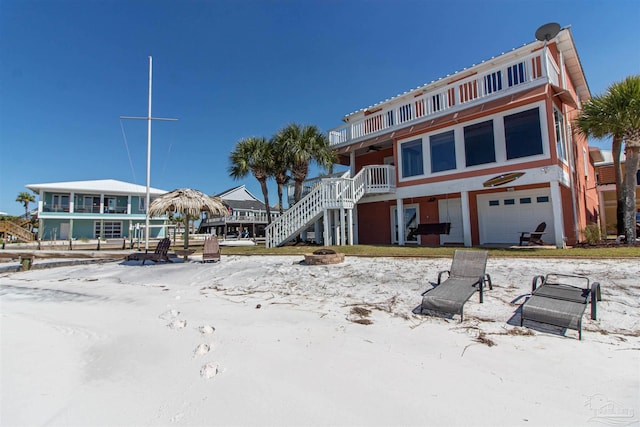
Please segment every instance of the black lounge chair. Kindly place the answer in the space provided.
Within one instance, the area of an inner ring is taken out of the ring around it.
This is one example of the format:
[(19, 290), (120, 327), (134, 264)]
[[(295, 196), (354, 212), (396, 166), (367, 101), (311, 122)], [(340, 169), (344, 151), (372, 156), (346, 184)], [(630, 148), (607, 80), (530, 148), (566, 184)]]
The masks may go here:
[(543, 245), (542, 236), (546, 228), (546, 222), (542, 222), (536, 227), (535, 231), (531, 232), (521, 232), (520, 240), (519, 245), (522, 246), (526, 242), (527, 244), (532, 243), (540, 245)]
[(220, 261), (221, 257), (221, 253), (219, 244), (218, 240), (216, 236), (211, 236), (206, 239), (204, 244), (203, 255), (203, 262), (213, 261), (211, 262)]
[[(475, 292), (479, 290), (479, 301), (483, 304), (483, 288), (486, 282), (491, 290), (492, 288), (491, 277), (485, 273), (488, 251), (470, 251), (456, 250), (454, 256), (450, 270), (440, 271), (436, 287), (426, 291), (422, 295), (421, 313), (432, 311), (449, 314), (460, 314), (462, 323), (463, 319), (463, 308), (465, 303)], [(447, 272), (448, 278), (442, 283), (442, 276)]]
[[(533, 321), (557, 326), (578, 331), (580, 341), (582, 337), (582, 320), (587, 304), (591, 303), (591, 319), (597, 320), (596, 302), (601, 300), (600, 284), (596, 282), (591, 284), (586, 276), (558, 274), (550, 274), (534, 277), (532, 285), (532, 295), (521, 306), (521, 327), (525, 320)], [(584, 287), (575, 285), (583, 283)]]
[(164, 238), (158, 242), (158, 245), (153, 253), (143, 252), (134, 253), (130, 254), (127, 258), (128, 261), (133, 260), (142, 260), (142, 266), (147, 260), (151, 260), (155, 262), (162, 261), (169, 261), (168, 251), (172, 241), (168, 238)]

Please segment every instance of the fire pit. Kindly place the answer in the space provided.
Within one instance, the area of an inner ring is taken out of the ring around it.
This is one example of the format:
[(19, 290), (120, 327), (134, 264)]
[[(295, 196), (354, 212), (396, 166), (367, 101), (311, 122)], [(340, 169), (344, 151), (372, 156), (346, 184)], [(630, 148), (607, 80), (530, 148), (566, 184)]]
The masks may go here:
[(337, 252), (331, 249), (320, 249), (315, 251), (311, 254), (305, 254), (305, 263), (309, 265), (319, 265), (336, 264), (344, 262), (344, 254)]

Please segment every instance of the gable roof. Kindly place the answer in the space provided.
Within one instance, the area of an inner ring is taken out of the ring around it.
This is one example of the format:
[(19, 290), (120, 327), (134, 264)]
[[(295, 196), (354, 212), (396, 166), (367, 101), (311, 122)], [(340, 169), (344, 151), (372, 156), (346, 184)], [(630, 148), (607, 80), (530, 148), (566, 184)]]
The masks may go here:
[(247, 190), (244, 184), (243, 185), (231, 188), (224, 191), (215, 195), (216, 196), (221, 198), (226, 201), (230, 200), (243, 201), (247, 201), (251, 200), (260, 202), (260, 200)]
[[(48, 191), (75, 192), (101, 193), (110, 194), (146, 194), (146, 186), (129, 183), (112, 179), (76, 181), (38, 184), (30, 184), (25, 187), (37, 193), (43, 190)], [(162, 189), (150, 188), (150, 194), (159, 195), (168, 192)]]

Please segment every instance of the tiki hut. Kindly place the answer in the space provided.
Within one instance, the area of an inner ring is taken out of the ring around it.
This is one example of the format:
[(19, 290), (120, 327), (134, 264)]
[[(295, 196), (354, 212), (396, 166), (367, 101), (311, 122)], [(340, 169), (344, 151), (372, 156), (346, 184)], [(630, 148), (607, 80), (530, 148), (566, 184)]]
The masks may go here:
[(153, 217), (158, 215), (179, 213), (184, 216), (185, 227), (184, 248), (188, 250), (189, 220), (189, 216), (197, 216), (202, 212), (207, 212), (213, 215), (218, 215), (223, 216), (228, 214), (227, 208), (223, 205), (222, 200), (216, 197), (211, 197), (197, 190), (185, 188), (186, 189), (177, 189), (163, 195), (154, 200), (150, 205), (149, 210), (149, 216)]

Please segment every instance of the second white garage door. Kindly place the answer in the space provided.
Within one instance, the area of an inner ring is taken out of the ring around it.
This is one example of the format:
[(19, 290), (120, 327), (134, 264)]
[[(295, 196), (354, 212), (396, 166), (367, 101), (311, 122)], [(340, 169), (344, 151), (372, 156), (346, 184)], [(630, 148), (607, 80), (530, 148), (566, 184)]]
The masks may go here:
[(498, 243), (507, 244), (518, 244), (521, 231), (533, 231), (542, 221), (547, 223), (545, 233), (542, 237), (545, 243), (554, 244), (554, 228), (551, 198), (549, 188), (536, 190), (518, 191), (480, 195), (477, 197), (479, 221), (479, 232), (480, 244)]

